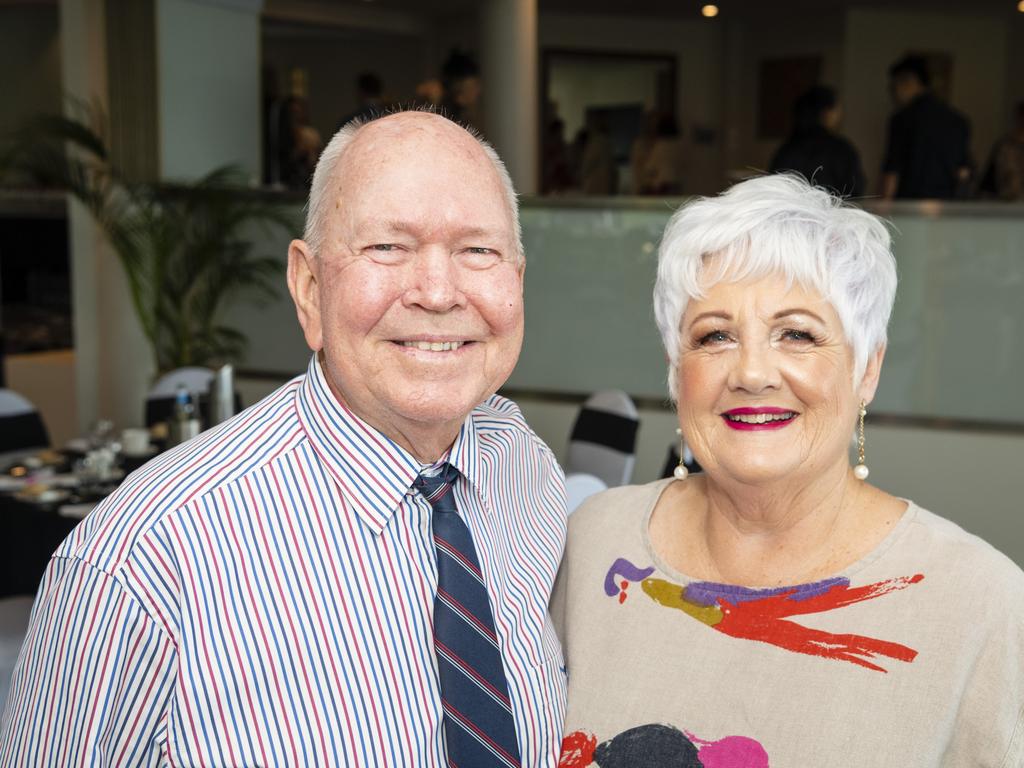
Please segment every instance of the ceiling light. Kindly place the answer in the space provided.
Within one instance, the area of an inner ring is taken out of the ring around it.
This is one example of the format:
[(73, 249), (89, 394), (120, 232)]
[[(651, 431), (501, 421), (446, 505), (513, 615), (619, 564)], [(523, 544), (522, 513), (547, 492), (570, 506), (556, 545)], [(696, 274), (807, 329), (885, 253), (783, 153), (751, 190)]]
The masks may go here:
[[(701, 9), (701, 13), (704, 17), (708, 18), (712, 18), (718, 15), (719, 11), (718, 5), (710, 4), (705, 4)], [(1021, 0), (1021, 5), (1024, 5), (1024, 0)]]
[(1024, 0), (1021, 0), (1018, 4), (1016, 9), (1020, 12), (1024, 13)]

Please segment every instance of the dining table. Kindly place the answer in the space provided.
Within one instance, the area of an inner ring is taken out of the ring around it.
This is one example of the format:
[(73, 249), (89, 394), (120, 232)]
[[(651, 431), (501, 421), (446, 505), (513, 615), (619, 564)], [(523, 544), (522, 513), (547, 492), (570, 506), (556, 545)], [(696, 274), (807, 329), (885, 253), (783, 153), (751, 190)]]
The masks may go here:
[(115, 455), (110, 467), (98, 478), (95, 472), (82, 471), (82, 464), (89, 451), (66, 449), (59, 451), (43, 451), (21, 456), (0, 458), (0, 598), (35, 595), (51, 557), (66, 538), (119, 483), (130, 472), (142, 465), (152, 454), (139, 457)]

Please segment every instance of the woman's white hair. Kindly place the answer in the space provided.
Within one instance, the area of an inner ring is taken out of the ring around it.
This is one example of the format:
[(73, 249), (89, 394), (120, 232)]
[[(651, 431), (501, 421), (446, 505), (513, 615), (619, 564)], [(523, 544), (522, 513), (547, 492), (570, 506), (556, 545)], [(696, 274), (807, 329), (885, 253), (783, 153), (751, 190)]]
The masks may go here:
[[(310, 247), (314, 255), (319, 256), (323, 244), (328, 216), (332, 208), (329, 198), (329, 187), (341, 158), (361, 129), (374, 121), (405, 112), (420, 112), (438, 114), (429, 109), (404, 110), (400, 109), (367, 119), (357, 118), (350, 121), (337, 131), (320, 155), (313, 176), (308, 203), (303, 239)], [(451, 120), (451, 123), (463, 129), (478, 143), (497, 173), (512, 223), (517, 262), (522, 263), (524, 259), (524, 251), (522, 247), (517, 195), (506, 167), (491, 145), (474, 130)], [(440, 119), (448, 119), (439, 114)]]
[(889, 231), (881, 219), (844, 201), (793, 173), (757, 177), (738, 184), (716, 197), (701, 198), (683, 206), (672, 217), (665, 230), (659, 250), (658, 274), (654, 292), (655, 317), (669, 360), (669, 391), (675, 401), (680, 341), (680, 324), (689, 300), (703, 298), (707, 289), (724, 278), (734, 282), (777, 274), (821, 294), (836, 310), (854, 357), (854, 387), (859, 385), (869, 356), (886, 343), (886, 330), (895, 296), (897, 275)]

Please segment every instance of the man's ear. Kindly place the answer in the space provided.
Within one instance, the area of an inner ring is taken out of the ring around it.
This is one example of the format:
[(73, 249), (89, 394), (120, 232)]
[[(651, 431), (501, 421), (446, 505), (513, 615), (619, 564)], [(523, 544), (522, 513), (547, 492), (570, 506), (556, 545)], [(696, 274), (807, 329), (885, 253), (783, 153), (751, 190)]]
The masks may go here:
[(298, 319), (303, 329), (306, 342), (312, 351), (319, 352), (323, 345), (322, 321), (320, 303), (318, 266), (317, 259), (305, 241), (297, 239), (291, 241), (288, 251), (287, 279), (289, 291), (295, 305)]
[(884, 344), (868, 356), (862, 379), (858, 389), (858, 398), (866, 404), (870, 404), (874, 397), (878, 384), (882, 365), (887, 347)]

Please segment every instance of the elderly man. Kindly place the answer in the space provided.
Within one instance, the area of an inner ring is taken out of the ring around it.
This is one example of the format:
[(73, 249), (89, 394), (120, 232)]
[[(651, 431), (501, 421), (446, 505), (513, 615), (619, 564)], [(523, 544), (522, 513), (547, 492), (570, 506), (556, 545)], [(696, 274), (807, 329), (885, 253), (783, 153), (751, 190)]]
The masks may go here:
[(137, 472), (59, 547), (44, 578), (2, 723), (0, 765), (386, 766), (541, 766), (558, 762), (565, 672), (545, 609), (564, 541), (564, 495), (560, 468), (511, 402), (493, 395), (516, 363), (523, 331), (522, 257), (515, 194), (494, 150), (440, 116), (409, 111), (340, 130), (323, 153), (313, 181), (305, 239), (289, 246), (288, 283), (307, 342), (315, 352), (306, 373), (220, 428), (209, 431)]

